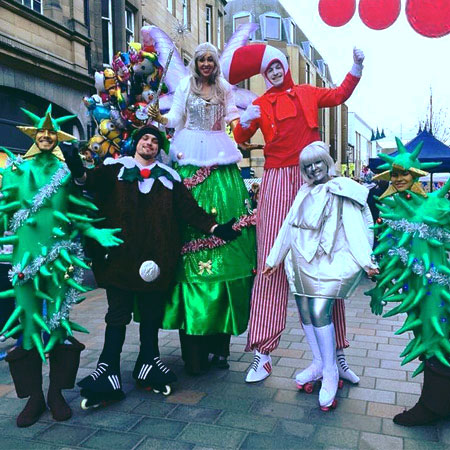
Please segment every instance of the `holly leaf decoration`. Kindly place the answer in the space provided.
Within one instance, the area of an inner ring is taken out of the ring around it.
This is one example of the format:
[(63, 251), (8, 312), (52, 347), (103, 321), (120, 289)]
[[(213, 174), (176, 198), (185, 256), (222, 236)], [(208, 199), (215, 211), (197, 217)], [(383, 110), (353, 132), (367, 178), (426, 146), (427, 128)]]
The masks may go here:
[(140, 172), (140, 170), (137, 166), (133, 166), (135, 167), (129, 169), (124, 167), (124, 171), (122, 175), (122, 179), (123, 181), (134, 182), (135, 180), (142, 181), (143, 181), (143, 178)]

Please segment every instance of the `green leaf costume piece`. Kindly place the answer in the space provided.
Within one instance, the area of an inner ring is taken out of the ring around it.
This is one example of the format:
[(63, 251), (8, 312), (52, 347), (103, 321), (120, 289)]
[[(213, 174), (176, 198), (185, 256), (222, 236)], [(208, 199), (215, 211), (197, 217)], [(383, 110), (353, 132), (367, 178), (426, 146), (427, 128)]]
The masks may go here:
[[(450, 180), (439, 190), (426, 195), (421, 189), (418, 183), (414, 183), (410, 191), (398, 192), (392, 185), (380, 198), (379, 208), (381, 212), (379, 222), (375, 228), (379, 244), (374, 253), (379, 260), (380, 270), (376, 287), (365, 293), (371, 296), (371, 308), (373, 313), (381, 314), (384, 305), (388, 302), (399, 303), (396, 307), (385, 313), (383, 317), (390, 317), (399, 313), (407, 313), (407, 317), (403, 325), (395, 334), (413, 331), (414, 337), (401, 355), (404, 364), (417, 358), (426, 359), (435, 357), (444, 365), (450, 367), (450, 293), (450, 266), (447, 252), (450, 245), (450, 204), (446, 197), (450, 184)], [(393, 169), (407, 170), (416, 178), (426, 173), (422, 169), (436, 166), (440, 163), (430, 163), (422, 164), (417, 158), (423, 145), (417, 146), (410, 154), (397, 139), (399, 154), (394, 157), (387, 155), (382, 156), (386, 163), (379, 168), (389, 169), (376, 177), (386, 179)], [(423, 371), (423, 364), (414, 372), (414, 376)]]
[[(5, 237), (0, 239), (0, 244), (13, 244), (13, 252), (9, 255), (2, 255), (2, 260), (13, 263), (9, 275), (14, 289), (1, 293), (0, 298), (15, 296), (15, 309), (0, 333), (7, 338), (20, 331), (23, 335), (23, 349), (29, 350), (35, 347), (43, 359), (55, 344), (61, 343), (75, 331), (88, 332), (83, 327), (69, 320), (70, 308), (84, 299), (78, 295), (90, 289), (82, 285), (83, 270), (88, 268), (81, 244), (75, 238), (81, 233), (92, 237), (107, 245), (117, 245), (121, 242), (114, 234), (117, 230), (103, 230), (93, 228), (85, 211), (97, 210), (96, 206), (82, 197), (71, 181), (71, 175), (58, 146), (48, 151), (41, 151), (35, 143), (23, 158), (15, 155), (5, 148), (0, 149), (8, 155), (7, 167), (1, 172), (3, 176), (0, 198), (0, 221)], [(50, 106), (43, 119), (24, 110), (36, 126), (19, 128), (34, 139), (39, 128), (56, 132), (58, 141), (75, 139), (60, 130), (59, 124), (75, 116), (52, 119)], [(50, 335), (45, 346), (42, 337), (42, 331)]]

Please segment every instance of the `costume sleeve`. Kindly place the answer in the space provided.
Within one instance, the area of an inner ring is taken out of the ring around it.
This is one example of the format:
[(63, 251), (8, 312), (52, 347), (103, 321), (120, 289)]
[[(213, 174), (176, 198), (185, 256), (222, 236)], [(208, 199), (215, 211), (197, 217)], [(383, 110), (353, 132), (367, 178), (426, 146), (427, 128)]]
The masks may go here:
[(365, 223), (363, 215), (367, 215), (366, 206), (362, 211), (360, 206), (348, 199), (344, 199), (342, 218), (344, 230), (350, 253), (351, 253), (360, 267), (366, 271), (371, 268), (375, 268), (377, 266), (371, 261), (372, 247), (369, 239), (367, 227), (369, 226)]
[(350, 97), (354, 90), (360, 80), (360, 78), (354, 76), (348, 73), (345, 78), (341, 85), (336, 88), (313, 88), (316, 96), (317, 102), (319, 107), (331, 107), (339, 105), (343, 103)]
[(174, 94), (172, 105), (169, 112), (164, 116), (169, 122), (165, 125), (167, 128), (176, 128), (180, 127), (183, 123), (185, 115), (186, 89), (188, 85), (189, 81), (184, 79), (177, 87)]
[(182, 182), (174, 182), (174, 205), (176, 214), (178, 215), (178, 219), (185, 223), (197, 228), (205, 233), (209, 233), (212, 226), (216, 224), (215, 218), (208, 214), (199, 206), (197, 202)]
[(248, 128), (243, 128), (239, 122), (236, 126), (233, 131), (234, 138), (237, 143), (240, 144), (247, 142), (256, 132), (260, 126), (259, 123), (259, 119), (254, 119)]
[(367, 233), (369, 241), (371, 248), (373, 248), (374, 242), (374, 233), (372, 228), (374, 224), (372, 214), (368, 204), (366, 204), (363, 209), (362, 212), (363, 216), (367, 229)]
[(234, 120), (239, 118), (239, 112), (236, 106), (235, 101), (234, 94), (230, 85), (225, 80), (224, 82), (226, 91), (225, 96), (225, 121), (227, 124)]

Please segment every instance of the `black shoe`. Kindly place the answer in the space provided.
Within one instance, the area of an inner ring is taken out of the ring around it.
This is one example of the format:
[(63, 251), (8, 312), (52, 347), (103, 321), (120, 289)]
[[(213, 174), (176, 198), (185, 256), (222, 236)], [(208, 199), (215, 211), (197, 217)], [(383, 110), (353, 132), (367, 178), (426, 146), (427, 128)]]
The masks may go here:
[(414, 407), (408, 410), (396, 415), (393, 419), (394, 423), (404, 426), (415, 426), (426, 425), (436, 421), (440, 419), (441, 417), (429, 409), (419, 401)]
[(227, 360), (227, 357), (217, 355), (213, 355), (213, 356), (210, 362), (211, 366), (220, 369), (229, 369), (229, 364)]

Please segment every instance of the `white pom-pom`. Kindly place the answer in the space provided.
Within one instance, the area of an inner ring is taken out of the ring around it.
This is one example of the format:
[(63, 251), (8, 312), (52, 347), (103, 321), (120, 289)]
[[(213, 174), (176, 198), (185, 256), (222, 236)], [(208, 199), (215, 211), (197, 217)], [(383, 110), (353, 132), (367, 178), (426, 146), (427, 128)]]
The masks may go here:
[(142, 279), (146, 282), (151, 282), (155, 280), (160, 274), (160, 269), (158, 265), (153, 261), (152, 260), (148, 260), (148, 261), (143, 262), (141, 266), (140, 265), (139, 273)]

